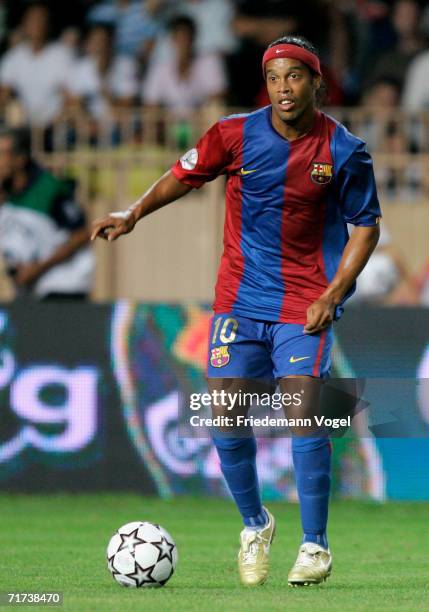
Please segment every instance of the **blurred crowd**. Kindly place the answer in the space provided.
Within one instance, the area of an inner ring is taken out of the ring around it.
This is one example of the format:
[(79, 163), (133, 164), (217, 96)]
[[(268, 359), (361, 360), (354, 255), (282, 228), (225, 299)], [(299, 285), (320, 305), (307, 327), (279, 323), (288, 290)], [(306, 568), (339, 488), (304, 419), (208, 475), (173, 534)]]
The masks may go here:
[(12, 99), (19, 101), (26, 119), (35, 125), (46, 126), (64, 112), (83, 108), (96, 120), (114, 115), (117, 110), (132, 105), (168, 108), (177, 117), (187, 117), (195, 109), (213, 99), (223, 101), (230, 106), (251, 108), (266, 103), (266, 96), (260, 68), (261, 55), (269, 42), (284, 34), (299, 33), (309, 38), (320, 50), (328, 92), (327, 104), (338, 106), (362, 104), (368, 107), (399, 108), (416, 111), (429, 107), (429, 45), (429, 3), (416, 0), (265, 0), (76, 0), (71, 3), (17, 1), (13, 2), (0, 2), (0, 41), (2, 52), (0, 67), (0, 104), (3, 110)]
[[(401, 111), (421, 112), (429, 109), (429, 0), (151, 0), (76, 0), (67, 3), (0, 0), (0, 115), (8, 126), (26, 125), (42, 129), (45, 150), (53, 150), (51, 127), (60, 119), (85, 116), (92, 122), (96, 143), (103, 125), (109, 125), (109, 144), (116, 143), (111, 127), (131, 108), (166, 109), (178, 127), (176, 143), (182, 149), (191, 142), (186, 127), (195, 115), (195, 110), (215, 100), (231, 107), (252, 109), (268, 102), (261, 72), (261, 58), (266, 45), (284, 34), (303, 34), (319, 48), (327, 90), (325, 104), (337, 107), (359, 107), (363, 118), (352, 130), (367, 141), (370, 150), (412, 153), (429, 151), (429, 130), (423, 130), (424, 118), (403, 122)], [(7, 271), (19, 295), (32, 295), (45, 299), (62, 295), (86, 298), (90, 293), (94, 262), (87, 248), (88, 232), (84, 212), (74, 198), (73, 188), (39, 167), (32, 158), (30, 143), (22, 132), (0, 131), (0, 246)], [(355, 302), (429, 304), (429, 266), (417, 279), (410, 276), (385, 227), (379, 246), (359, 280)], [(409, 162), (400, 171), (385, 165), (377, 179), (385, 198), (405, 188), (409, 197), (424, 183), (421, 164)], [(73, 146), (73, 132), (67, 132), (65, 141)], [(35, 233), (35, 218), (38, 224), (37, 241), (27, 239)], [(38, 214), (28, 215), (29, 208)]]

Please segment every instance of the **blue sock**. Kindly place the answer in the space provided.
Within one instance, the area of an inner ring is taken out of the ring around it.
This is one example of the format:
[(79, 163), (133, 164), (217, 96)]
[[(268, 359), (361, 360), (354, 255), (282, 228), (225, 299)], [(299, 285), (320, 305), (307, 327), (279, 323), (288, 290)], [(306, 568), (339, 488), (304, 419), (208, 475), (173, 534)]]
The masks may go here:
[(256, 442), (254, 437), (232, 438), (220, 437), (212, 437), (220, 460), (222, 472), (241, 515), (245, 526), (250, 527), (259, 527), (265, 525), (267, 521), (266, 514), (262, 506), (256, 467)]
[(293, 437), (292, 442), (292, 450), (296, 481), (300, 506), (302, 528), (304, 533), (303, 542), (314, 542), (327, 549), (328, 543), (326, 532), (328, 513), (329, 496), (330, 490), (331, 454), (330, 441), (326, 438), (315, 438)]

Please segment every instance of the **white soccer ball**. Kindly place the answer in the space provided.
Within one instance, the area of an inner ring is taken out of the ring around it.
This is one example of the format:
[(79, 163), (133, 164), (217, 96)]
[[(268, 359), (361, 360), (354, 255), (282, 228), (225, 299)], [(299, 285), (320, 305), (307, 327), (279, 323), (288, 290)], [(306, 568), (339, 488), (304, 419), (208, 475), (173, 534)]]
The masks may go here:
[(135, 521), (120, 527), (112, 537), (108, 545), (107, 554), (108, 568), (115, 580), (122, 586), (135, 588), (144, 587), (161, 587), (169, 580), (175, 569), (178, 558), (177, 548), (174, 541), (167, 531), (157, 524)]

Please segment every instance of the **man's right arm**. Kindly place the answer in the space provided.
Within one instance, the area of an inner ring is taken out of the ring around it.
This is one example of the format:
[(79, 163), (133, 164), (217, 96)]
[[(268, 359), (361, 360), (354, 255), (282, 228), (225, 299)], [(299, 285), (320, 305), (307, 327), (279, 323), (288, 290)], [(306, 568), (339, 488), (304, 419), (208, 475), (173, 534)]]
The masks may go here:
[(155, 211), (187, 194), (193, 187), (177, 180), (171, 170), (169, 170), (144, 193), (143, 196), (125, 211), (112, 213), (105, 217), (98, 219), (93, 223), (92, 228), (91, 241), (98, 237), (111, 241), (115, 240), (120, 236), (128, 233), (132, 231), (137, 221)]
[[(232, 159), (232, 146), (225, 146), (219, 122), (214, 125), (204, 134), (195, 147), (186, 152), (176, 163), (170, 171), (165, 174), (134, 204), (125, 212), (110, 213), (107, 217), (94, 221), (91, 240), (100, 237), (111, 241), (124, 234), (130, 233), (138, 220), (185, 195), (193, 188), (199, 188), (205, 183), (213, 180), (221, 174), (227, 173)], [(236, 134), (241, 134), (241, 130), (235, 130)]]

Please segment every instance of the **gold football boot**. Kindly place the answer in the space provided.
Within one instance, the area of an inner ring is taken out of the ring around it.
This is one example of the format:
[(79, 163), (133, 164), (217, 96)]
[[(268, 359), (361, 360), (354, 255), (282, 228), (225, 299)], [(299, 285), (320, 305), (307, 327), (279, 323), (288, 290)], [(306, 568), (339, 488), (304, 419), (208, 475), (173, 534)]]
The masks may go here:
[(270, 546), (273, 540), (275, 533), (275, 520), (272, 514), (266, 508), (265, 510), (269, 519), (268, 524), (260, 529), (254, 530), (245, 528), (240, 535), (240, 540), (241, 546), (238, 555), (238, 565), (240, 578), (243, 585), (250, 586), (255, 586), (263, 584), (268, 579), (269, 565), (269, 558)]
[(296, 561), (288, 576), (288, 582), (290, 586), (306, 586), (323, 582), (329, 577), (332, 567), (332, 557), (330, 551), (323, 548), (315, 543), (308, 542), (301, 545)]

